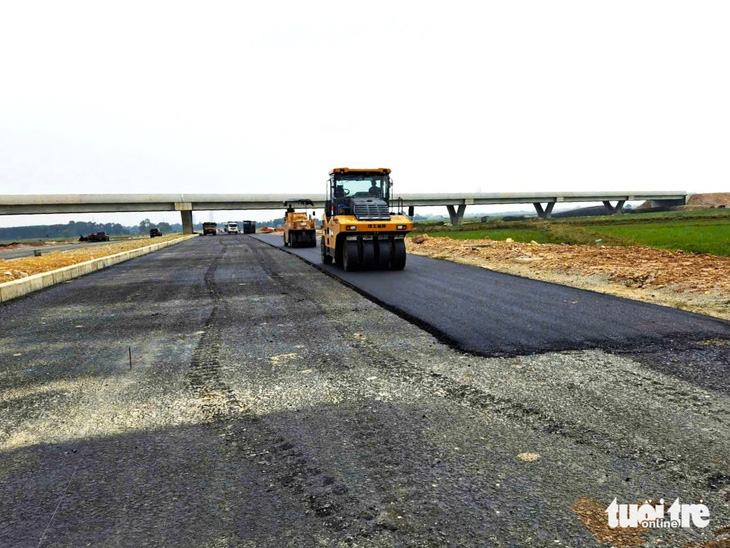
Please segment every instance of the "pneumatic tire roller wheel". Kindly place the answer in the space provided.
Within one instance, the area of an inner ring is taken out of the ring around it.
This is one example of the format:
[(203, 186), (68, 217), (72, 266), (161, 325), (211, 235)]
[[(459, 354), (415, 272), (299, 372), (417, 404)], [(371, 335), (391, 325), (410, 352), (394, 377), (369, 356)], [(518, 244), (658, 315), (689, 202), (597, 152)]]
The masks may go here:
[(390, 262), (390, 268), (393, 270), (401, 270), (405, 268), (406, 262), (406, 248), (404, 240), (394, 240), (393, 245), (393, 256)]
[(390, 264), (392, 255), (392, 248), (390, 240), (377, 240), (375, 247), (376, 254), (375, 263), (375, 267), (381, 270), (390, 268)]
[(343, 251), (343, 262), (342, 266), (345, 271), (353, 271), (357, 269), (359, 265), (358, 249), (358, 245), (356, 241), (345, 241)]
[(320, 248), (321, 246), (321, 255), (322, 263), (326, 265), (328, 265), (332, 264), (333, 260), (332, 256), (331, 256), (327, 253), (327, 249), (325, 244), (325, 240), (324, 236), (322, 236), (321, 241)]
[(371, 269), (377, 266), (375, 258), (375, 245), (374, 240), (362, 240), (361, 244), (362, 246), (361, 264), (364, 269)]

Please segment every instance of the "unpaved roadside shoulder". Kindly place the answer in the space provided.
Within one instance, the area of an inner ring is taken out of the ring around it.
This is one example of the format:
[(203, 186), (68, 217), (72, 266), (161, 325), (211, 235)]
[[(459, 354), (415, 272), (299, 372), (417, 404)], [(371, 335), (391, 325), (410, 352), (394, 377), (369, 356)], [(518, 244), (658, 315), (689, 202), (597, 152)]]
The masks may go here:
[(196, 236), (192, 235), (173, 234), (152, 239), (145, 239), (105, 244), (107, 245), (85, 247), (78, 249), (48, 252), (40, 256), (26, 257), (11, 259), (0, 259), (0, 283), (6, 282), (27, 277), (31, 275), (43, 273), (95, 259), (106, 257), (119, 253), (146, 247), (155, 244), (176, 240), (182, 240)]

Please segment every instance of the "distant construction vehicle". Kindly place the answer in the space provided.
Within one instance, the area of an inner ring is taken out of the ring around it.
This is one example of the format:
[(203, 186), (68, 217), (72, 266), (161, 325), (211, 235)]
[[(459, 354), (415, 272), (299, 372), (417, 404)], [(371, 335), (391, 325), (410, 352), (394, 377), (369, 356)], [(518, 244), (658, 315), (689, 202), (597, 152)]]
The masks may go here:
[[(309, 216), (306, 210), (307, 206), (313, 206), (313, 202), (310, 199), (287, 200), (283, 203), (287, 208), (284, 219), (284, 245), (290, 247), (316, 247), (316, 219)], [(296, 212), (294, 206), (304, 207), (306, 212)]]
[(204, 222), (203, 225), (203, 235), (216, 235), (217, 233), (217, 223), (213, 222)]
[(243, 223), (243, 233), (246, 234), (255, 234), (256, 232), (256, 225), (255, 221), (248, 220), (244, 220)]
[(390, 176), (391, 170), (386, 168), (366, 169), (334, 168), (330, 173), (323, 223), (323, 234), (321, 240), (321, 255), (323, 263), (340, 265), (347, 271), (374, 268), (400, 270), (406, 266), (405, 235), (413, 229), (413, 221), (401, 211), (397, 213), (390, 212), (392, 182)]
[(92, 233), (87, 236), (80, 236), (79, 241), (98, 242), (106, 242), (110, 241), (110, 237), (107, 233), (102, 231), (103, 232)]
[(230, 235), (231, 234), (239, 234), (239, 230), (238, 223), (235, 221), (228, 221), (225, 225), (225, 232)]

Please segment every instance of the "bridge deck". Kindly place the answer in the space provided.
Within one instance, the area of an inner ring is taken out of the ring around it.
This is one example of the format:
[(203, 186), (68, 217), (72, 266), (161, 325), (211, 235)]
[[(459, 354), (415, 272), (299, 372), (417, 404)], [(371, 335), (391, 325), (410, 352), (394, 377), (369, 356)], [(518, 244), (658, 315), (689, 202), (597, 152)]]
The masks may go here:
[[(30, 195), (0, 195), (0, 215), (76, 213), (214, 210), (268, 210), (281, 208), (284, 201), (293, 198), (292, 194), (80, 194)], [(592, 202), (604, 201), (661, 200), (686, 201), (687, 191), (600, 191), (596, 192), (486, 193), (411, 193), (395, 196), (402, 199), (404, 206), (445, 206), (529, 203)], [(325, 196), (321, 194), (303, 194), (295, 197), (310, 198), (316, 208), (324, 208)]]

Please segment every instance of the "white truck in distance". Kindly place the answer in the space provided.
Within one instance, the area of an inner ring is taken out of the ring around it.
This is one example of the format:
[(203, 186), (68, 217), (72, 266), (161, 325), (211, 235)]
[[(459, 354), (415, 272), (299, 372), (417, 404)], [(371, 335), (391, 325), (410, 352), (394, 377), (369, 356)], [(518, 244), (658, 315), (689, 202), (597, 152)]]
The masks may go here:
[(238, 234), (239, 232), (239, 228), (237, 222), (234, 221), (230, 221), (226, 223), (225, 228), (227, 234)]

